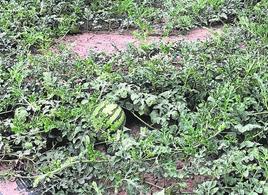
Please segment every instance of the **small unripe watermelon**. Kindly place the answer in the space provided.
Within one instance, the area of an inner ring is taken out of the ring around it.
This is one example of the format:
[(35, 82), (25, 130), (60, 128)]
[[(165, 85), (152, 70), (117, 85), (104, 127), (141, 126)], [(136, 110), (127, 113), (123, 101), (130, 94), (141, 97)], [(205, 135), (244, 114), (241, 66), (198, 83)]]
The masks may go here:
[(126, 120), (126, 116), (124, 111), (119, 105), (115, 103), (111, 103), (107, 101), (103, 101), (105, 102), (102, 102), (97, 106), (93, 112), (91, 117), (93, 126), (96, 130), (100, 130), (100, 129), (104, 130), (108, 129), (114, 131), (115, 131), (121, 128), (125, 125)]

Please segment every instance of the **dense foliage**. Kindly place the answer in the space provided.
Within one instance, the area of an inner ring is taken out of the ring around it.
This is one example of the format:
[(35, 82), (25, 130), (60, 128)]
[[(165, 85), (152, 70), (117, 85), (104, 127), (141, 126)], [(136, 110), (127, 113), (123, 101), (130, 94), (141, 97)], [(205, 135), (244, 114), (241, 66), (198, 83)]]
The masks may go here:
[(28, 1), (18, 0), (8, 1), (2, 0), (0, 8), (0, 42), (1, 52), (13, 50), (17, 48), (20, 50), (34, 49), (34, 47), (47, 47), (54, 36), (60, 36), (85, 30), (104, 30), (119, 29), (138, 27), (141, 35), (146, 35), (157, 29), (164, 33), (168, 33), (175, 29), (184, 30), (188, 30), (197, 26), (217, 24), (234, 21), (237, 17), (240, 11), (255, 3), (255, 0), (249, 0), (245, 2), (233, 0), (201, 0), (197, 1), (189, 0), (181, 0), (177, 1), (167, 0), (163, 1), (155, 0), (107, 0), (103, 1), (93, 0), (73, 0), (69, 1), (49, 0), (26, 0)]
[[(268, 52), (267, 43), (268, 5), (267, 1), (242, 1), (208, 0), (196, 1), (184, 0), (176, 1), (178, 10), (172, 1), (115, 1), (91, 1), (73, 0), (71, 4), (64, 1), (1, 1), (0, 12), (0, 95), (0, 162), (11, 165), (12, 169), (0, 172), (0, 176), (28, 178), (42, 192), (53, 194), (117, 194), (122, 191), (132, 194), (161, 191), (160, 194), (177, 194), (189, 192), (200, 194), (268, 194), (267, 176), (268, 170), (267, 164), (268, 156), (267, 141), (268, 121)], [(210, 41), (192, 43), (180, 42), (173, 45), (143, 45), (139, 48), (131, 47), (125, 52), (111, 56), (103, 54), (92, 54), (86, 59), (80, 59), (62, 47), (57, 53), (47, 50), (54, 36), (62, 36), (76, 28), (79, 21), (86, 23), (89, 29), (105, 24), (106, 17), (121, 24), (123, 20), (132, 22), (143, 31), (152, 24), (167, 21), (163, 28), (172, 29), (176, 28), (184, 29), (216, 22), (237, 19), (233, 26), (226, 26), (221, 33), (214, 36)], [(126, 127), (112, 134), (102, 134), (102, 140), (98, 139), (99, 133), (92, 125), (91, 116), (93, 110), (104, 98), (122, 105), (128, 115)], [(178, 22), (173, 20), (181, 16)]]

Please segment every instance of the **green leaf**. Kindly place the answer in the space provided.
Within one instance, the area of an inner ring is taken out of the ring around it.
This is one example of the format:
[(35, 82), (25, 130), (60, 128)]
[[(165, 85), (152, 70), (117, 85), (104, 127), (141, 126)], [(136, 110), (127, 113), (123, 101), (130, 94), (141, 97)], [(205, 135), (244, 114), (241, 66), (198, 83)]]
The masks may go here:
[(28, 115), (28, 113), (25, 107), (20, 107), (16, 109), (15, 114), (15, 119), (16, 119), (22, 122), (25, 122)]
[(152, 194), (154, 195), (168, 195), (166, 194), (165, 193), (165, 189), (161, 190), (160, 192), (156, 192)]
[(236, 129), (241, 133), (248, 132), (246, 131), (251, 131), (256, 129), (260, 129), (263, 127), (257, 124), (248, 124), (244, 126), (243, 126), (240, 124), (237, 125), (233, 127)]

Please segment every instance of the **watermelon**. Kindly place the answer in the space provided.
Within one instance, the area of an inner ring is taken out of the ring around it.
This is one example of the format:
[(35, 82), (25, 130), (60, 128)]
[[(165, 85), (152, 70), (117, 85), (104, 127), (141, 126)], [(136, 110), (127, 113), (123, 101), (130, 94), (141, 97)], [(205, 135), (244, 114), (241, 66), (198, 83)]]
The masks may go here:
[(121, 128), (125, 125), (126, 120), (126, 116), (124, 111), (119, 105), (115, 103), (111, 103), (107, 101), (103, 101), (105, 102), (102, 102), (97, 106), (93, 112), (91, 117), (93, 126), (95, 129), (96, 130), (110, 130), (115, 131)]

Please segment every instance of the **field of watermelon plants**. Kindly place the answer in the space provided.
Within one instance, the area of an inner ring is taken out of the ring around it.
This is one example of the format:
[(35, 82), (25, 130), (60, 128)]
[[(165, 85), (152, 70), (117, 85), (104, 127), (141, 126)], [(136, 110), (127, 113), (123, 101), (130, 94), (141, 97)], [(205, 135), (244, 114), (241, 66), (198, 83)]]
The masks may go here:
[[(20, 179), (29, 184), (28, 188), (40, 194), (94, 194), (98, 195), (107, 194), (121, 195), (152, 194), (157, 195), (190, 194), (210, 195), (215, 194), (251, 195), (268, 194), (268, 36), (268, 0), (102, 0), (46, 0), (1, 0), (0, 6), (0, 180), (9, 180)], [(198, 27), (211, 27), (222, 24), (222, 31), (206, 41), (180, 41), (170, 44), (131, 46), (125, 51), (110, 54), (91, 52), (87, 58), (81, 58), (63, 45), (59, 45), (56, 51), (52, 50), (56, 39), (68, 35), (99, 30), (134, 30), (134, 34), (141, 39), (145, 39), (156, 30), (166, 37), (173, 32), (186, 33)]]

